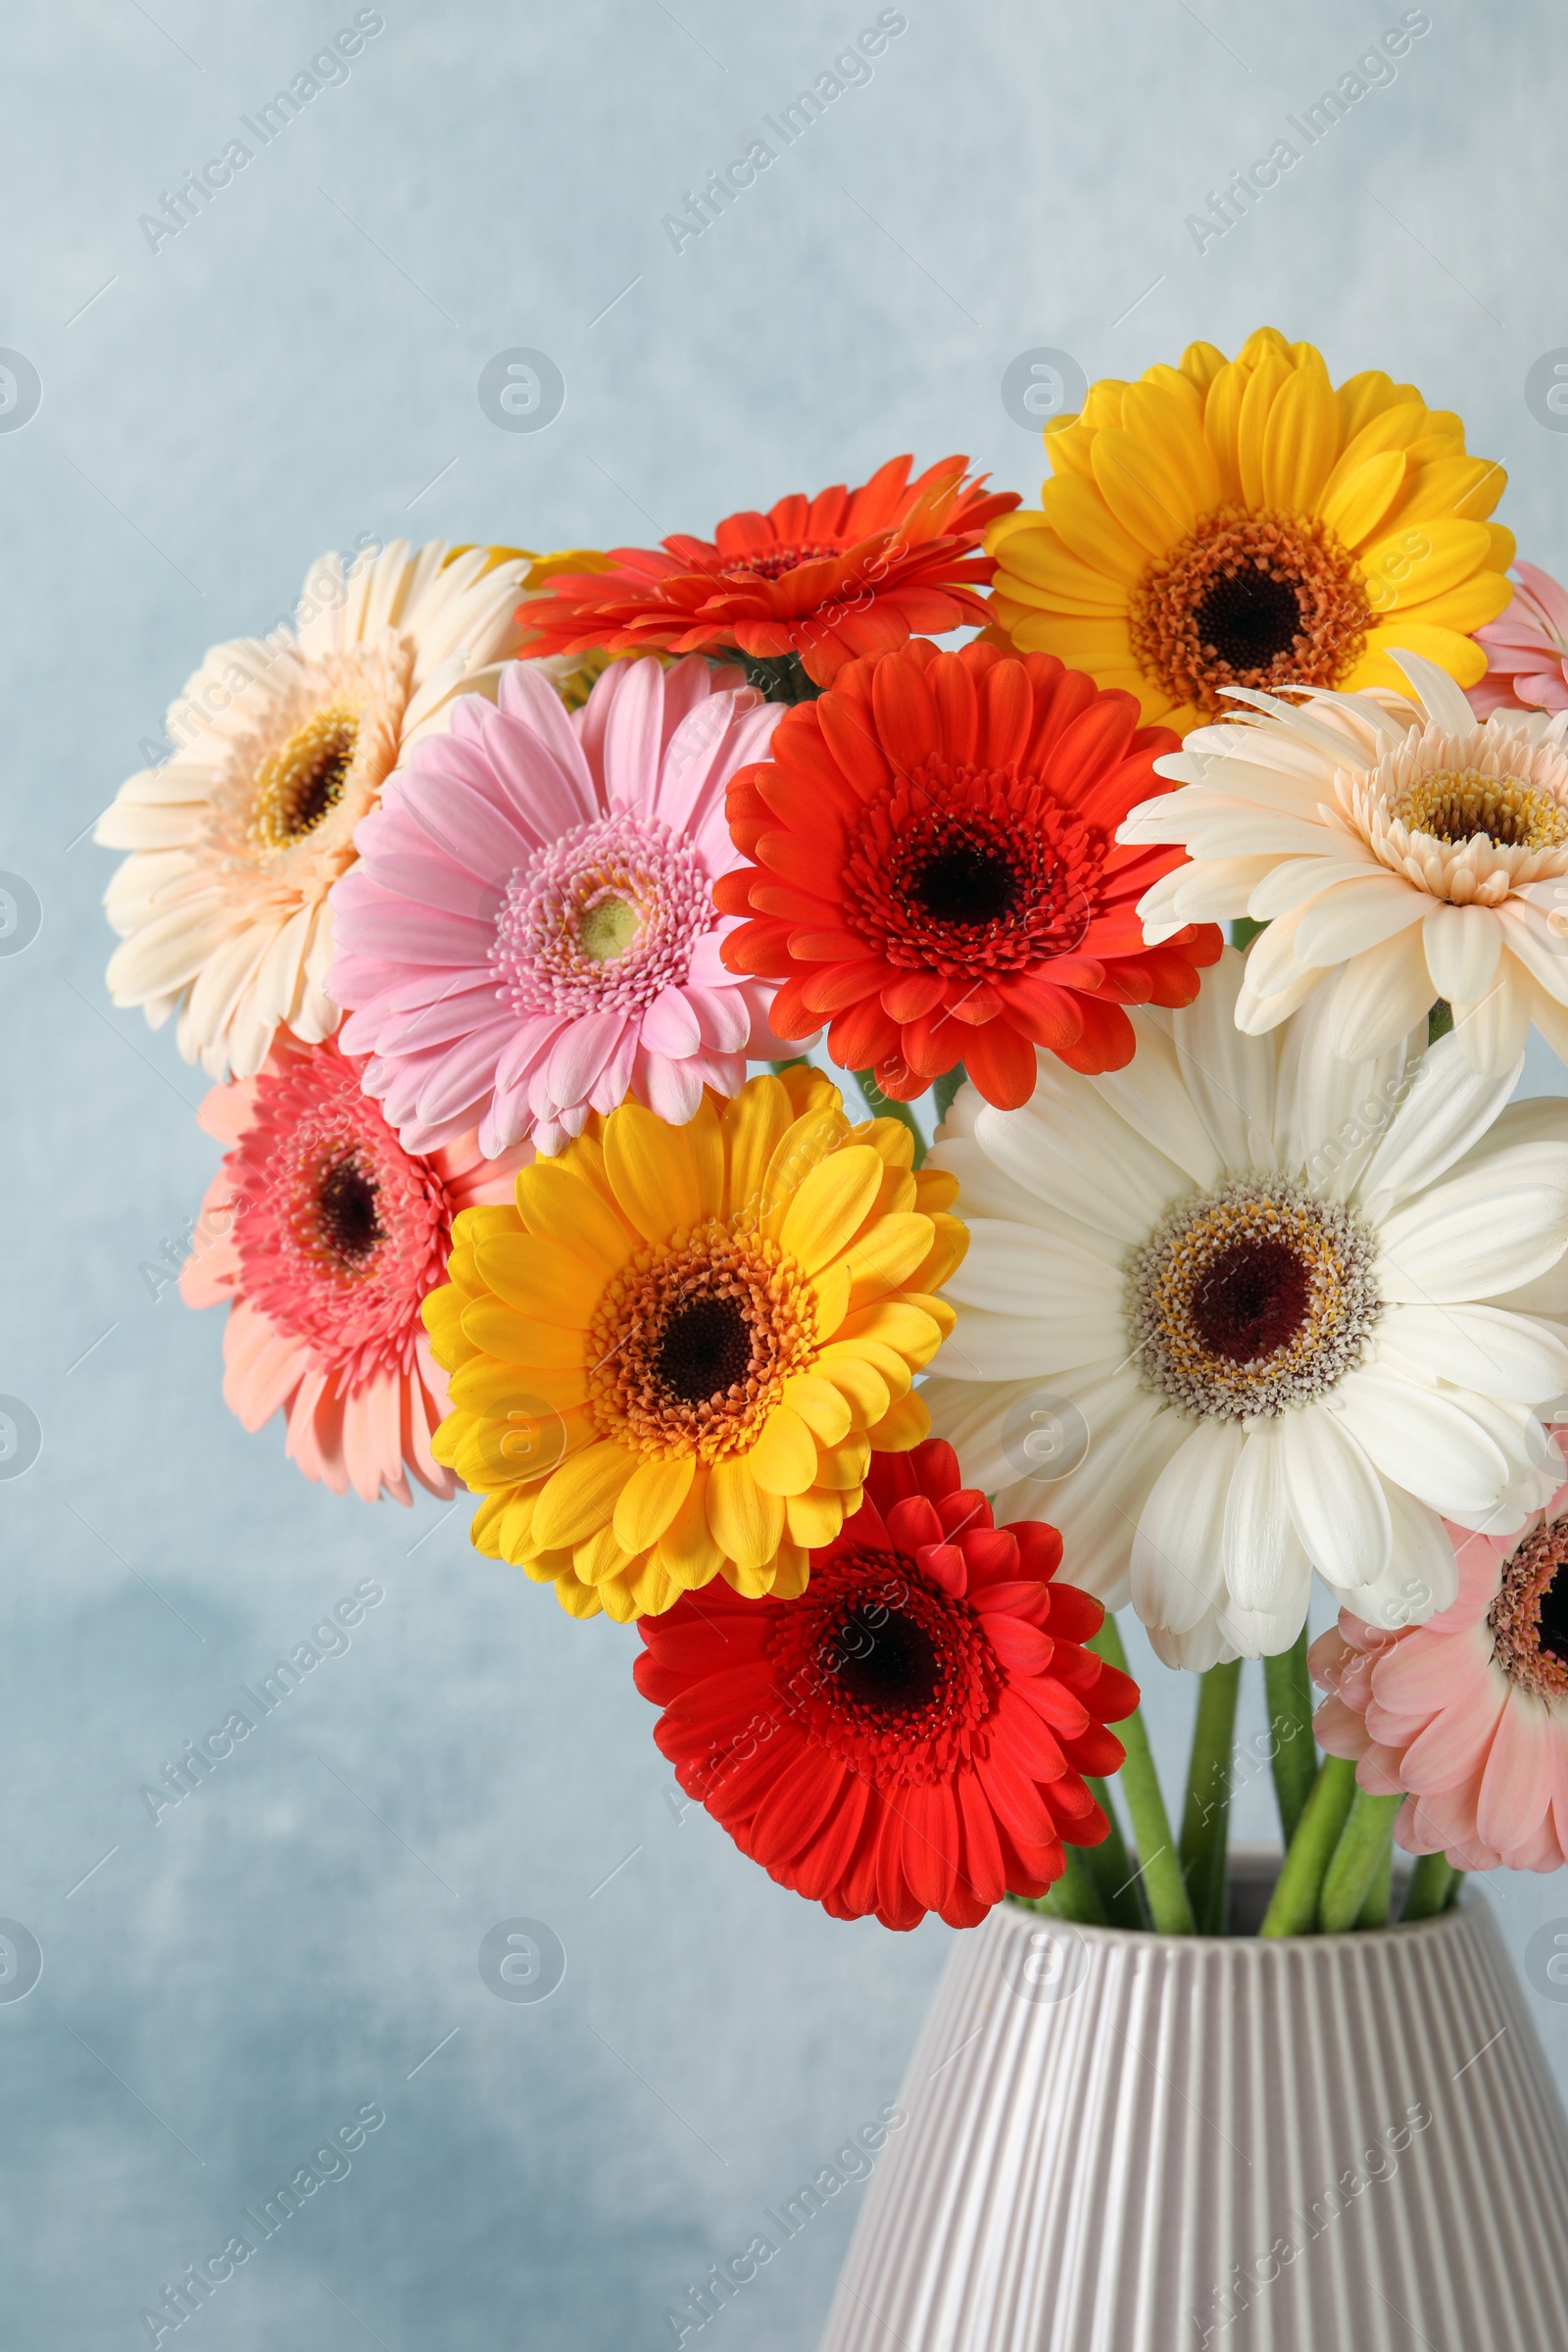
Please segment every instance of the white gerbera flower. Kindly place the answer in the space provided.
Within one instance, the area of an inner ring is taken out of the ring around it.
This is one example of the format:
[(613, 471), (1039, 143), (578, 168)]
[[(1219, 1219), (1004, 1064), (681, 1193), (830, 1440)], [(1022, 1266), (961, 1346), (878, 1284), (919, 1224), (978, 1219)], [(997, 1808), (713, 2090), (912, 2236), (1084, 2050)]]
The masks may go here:
[(352, 833), (413, 743), (446, 726), (455, 695), (494, 691), (500, 668), (521, 639), (514, 617), (529, 563), (432, 542), (415, 552), (403, 540), (343, 566), (335, 554), (323, 557), (309, 573), (295, 627), (215, 646), (169, 713), (168, 730), (179, 748), (163, 765), (131, 775), (95, 830), (100, 845), (130, 851), (104, 897), (111, 922), (123, 941), (108, 966), (109, 991), (118, 1006), (143, 1005), (156, 1028), (177, 1007), (179, 1051), (215, 1078), (255, 1075), (280, 1023), (313, 1044), (332, 1033), (342, 1015), (321, 987), (332, 953), (327, 891), (355, 857)]
[(1451, 678), (1413, 653), (1393, 653), (1418, 692), (1418, 708), (1392, 693), (1312, 693), (1298, 706), (1250, 690), (1236, 698), (1254, 707), (1189, 735), (1182, 751), (1154, 762), (1187, 788), (1135, 808), (1117, 834), (1123, 844), (1182, 843), (1192, 861), (1167, 873), (1138, 905), (1151, 945), (1189, 924), (1247, 914), (1271, 924), (1250, 957), (1236, 1019), (1250, 1033), (1268, 1031), (1332, 982), (1331, 1045), (1351, 1061), (1387, 1053), (1440, 997), (1450, 1002), (1463, 1055), (1476, 1070), (1498, 1075), (1521, 1055), (1532, 1020), (1560, 1054), (1568, 1054), (1568, 712), (1499, 712), (1481, 722)]
[[(1114, 1607), (1130, 1597), (1164, 1659), (1190, 1667), (1287, 1648), (1304, 1622), (1314, 1567), (1343, 1605), (1380, 1625), (1420, 1622), (1455, 1597), (1454, 1552), (1441, 1521), (1509, 1533), (1547, 1499), (1561, 1471), (1535, 1409), (1568, 1389), (1568, 1346), (1544, 1322), (1498, 1299), (1556, 1267), (1568, 1243), (1568, 1102), (1554, 1098), (1504, 1106), (1518, 1072), (1474, 1073), (1450, 1035), (1427, 1052), (1415, 1037), (1359, 1065), (1330, 1052), (1323, 997), (1263, 1039), (1236, 1028), (1243, 958), (1228, 949), (1188, 1009), (1133, 1011), (1138, 1051), (1127, 1068), (1085, 1078), (1043, 1054), (1036, 1094), (1024, 1109), (1002, 1112), (964, 1087), (929, 1161), (956, 1175), (970, 1250), (946, 1287), (958, 1318), (921, 1394), (976, 1487), (999, 1488), (998, 1518), (1044, 1515), (1060, 1528), (1075, 1577)], [(1028, 1431), (1048, 1414), (1078, 1429), (1088, 1453), (1050, 1485), (1032, 1464)]]

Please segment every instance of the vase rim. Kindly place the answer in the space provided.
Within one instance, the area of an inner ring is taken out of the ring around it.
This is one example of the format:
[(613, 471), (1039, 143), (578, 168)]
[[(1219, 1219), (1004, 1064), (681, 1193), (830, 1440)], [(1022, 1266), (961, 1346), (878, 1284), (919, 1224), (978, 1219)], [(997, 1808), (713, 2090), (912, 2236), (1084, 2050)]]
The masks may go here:
[[(1187, 1952), (1194, 1949), (1281, 1951), (1309, 1946), (1320, 1951), (1350, 1945), (1364, 1949), (1381, 1939), (1455, 1932), (1466, 1914), (1481, 1901), (1466, 1878), (1452, 1906), (1435, 1917), (1409, 1922), (1392, 1921), (1384, 1927), (1329, 1933), (1310, 1932), (1288, 1936), (1263, 1938), (1255, 1933), (1218, 1936), (1175, 1933), (1056, 1919), (1052, 1914), (1030, 1910), (1004, 1897), (987, 1916), (988, 1920), (1005, 1911), (1014, 1922), (1036, 1919), (1069, 1931), (1091, 1946), (1175, 1947)], [(1238, 1843), (1229, 1848), (1228, 1878), (1260, 1889), (1271, 1886), (1284, 1863), (1283, 1850), (1277, 1845)]]

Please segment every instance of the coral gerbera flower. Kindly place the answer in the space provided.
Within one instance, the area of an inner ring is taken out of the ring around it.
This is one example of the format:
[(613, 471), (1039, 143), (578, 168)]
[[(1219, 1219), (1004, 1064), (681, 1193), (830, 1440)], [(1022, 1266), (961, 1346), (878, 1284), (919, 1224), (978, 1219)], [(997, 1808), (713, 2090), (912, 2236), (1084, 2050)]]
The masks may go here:
[(1139, 728), (1136, 703), (1039, 654), (1014, 659), (977, 642), (953, 655), (918, 640), (901, 652), (845, 668), (826, 697), (786, 714), (761, 764), (736, 777), (728, 798), (732, 832), (754, 862), (723, 880), (714, 896), (721, 908), (754, 917), (723, 943), (730, 968), (783, 980), (770, 1016), (779, 1035), (804, 1037), (830, 1015), (829, 1051), (842, 1067), (873, 1067), (876, 1083), (894, 1100), (911, 1100), (960, 1060), (988, 1100), (1010, 1108), (1027, 1101), (1035, 1085), (1038, 1045), (1084, 1071), (1121, 1066), (1134, 1051), (1126, 1004), (1186, 1004), (1222, 945), (1217, 929), (1181, 930), (1153, 950), (1145, 945), (1135, 902), (1175, 859), (1168, 851), (1127, 853), (1115, 844), (1117, 822), (1153, 781), (1155, 756), (1176, 742), (1166, 730)]
[(944, 459), (910, 481), (908, 456), (890, 461), (863, 486), (784, 498), (765, 514), (742, 512), (718, 523), (713, 543), (674, 534), (658, 551), (629, 548), (612, 551), (616, 569), (596, 575), (556, 577), (546, 597), (525, 609), (529, 653), (567, 654), (594, 648), (742, 654), (756, 678), (785, 701), (808, 690), (800, 676), (825, 686), (849, 660), (900, 646), (915, 631), (941, 632), (991, 617), (975, 587), (991, 580), (993, 565), (978, 546), (987, 524), (1018, 503), (1014, 493), (987, 493), (961, 456)]
[(198, 1113), (202, 1125), (229, 1149), (204, 1199), (197, 1245), (180, 1277), (181, 1295), (191, 1306), (226, 1304), (224, 1399), (249, 1432), (282, 1408), (288, 1420), (287, 1451), (307, 1477), (373, 1502), (381, 1492), (408, 1505), (410, 1472), (436, 1495), (450, 1494), (456, 1483), (431, 1452), (431, 1439), (449, 1402), (420, 1319), (421, 1302), (443, 1276), (454, 1217), (467, 1206), (511, 1199), (514, 1175), (532, 1154), (524, 1146), (492, 1162), (481, 1157), (472, 1134), (424, 1158), (405, 1152), (379, 1110), (361, 1091), (361, 1065), (330, 1041), (310, 1048), (282, 1037), (256, 1077), (213, 1088)]
[(724, 814), (724, 786), (739, 765), (760, 756), (780, 713), (750, 689), (724, 690), (706, 662), (694, 658), (666, 671), (657, 660), (614, 662), (580, 709), (568, 715), (549, 679), (527, 662), (503, 671), (497, 704), (471, 696), (455, 705), (450, 732), (420, 744), (357, 835), (360, 862), (333, 894), (338, 956), (326, 978), (333, 999), (351, 1008), (344, 1047), (370, 1054), (365, 1080), (411, 1150), (427, 1151), (477, 1124), (482, 1150), (494, 1153), (526, 1135), (547, 1154), (632, 1092), (675, 1124), (693, 1116), (706, 1084), (728, 1096), (744, 1082), (747, 1054), (771, 1060), (789, 1052), (767, 1027), (768, 989), (735, 979), (720, 962), (711, 882), (735, 861)]
[(1488, 672), (1470, 691), (1470, 701), (1478, 715), (1485, 717), (1500, 710), (1541, 710), (1555, 712), (1568, 710), (1568, 592), (1545, 571), (1521, 560), (1513, 567), (1515, 582), (1512, 600), (1497, 619), (1477, 632), (1477, 642), (1487, 651)]
[(131, 851), (105, 893), (106, 911), (122, 940), (108, 967), (109, 990), (118, 1006), (142, 1005), (155, 1028), (177, 1009), (179, 1052), (214, 1077), (256, 1074), (279, 1026), (312, 1043), (330, 1035), (341, 1015), (322, 984), (332, 951), (329, 889), (354, 859), (353, 831), (411, 746), (446, 725), (454, 694), (494, 689), (499, 662), (514, 655), (521, 635), (514, 614), (529, 566), (474, 547), (456, 557), (439, 541), (414, 552), (404, 540), (343, 566), (331, 554), (311, 568), (296, 626), (213, 647), (168, 716), (176, 751), (163, 765), (130, 776), (95, 830), (100, 845)]
[(997, 1529), (983, 1494), (962, 1488), (953, 1448), (932, 1443), (871, 1463), (863, 1504), (831, 1544), (813, 1551), (804, 1598), (749, 1601), (719, 1591), (642, 1623), (636, 1684), (662, 1712), (654, 1736), (680, 1783), (774, 1879), (845, 1920), (875, 1913), (887, 1928), (909, 1930), (933, 1910), (954, 1927), (973, 1927), (1005, 1891), (1038, 1898), (1064, 1869), (1063, 1844), (1094, 1845), (1107, 1835), (1107, 1822), (1083, 1778), (1117, 1770), (1124, 1750), (1104, 1725), (1133, 1712), (1137, 1686), (1082, 1645), (1103, 1621), (1101, 1603), (1054, 1577), (1063, 1549), (1056, 1530), (1032, 1519)]
[(1179, 843), (1189, 854), (1139, 902), (1147, 935), (1242, 912), (1272, 921), (1250, 953), (1237, 1022), (1252, 1034), (1271, 1029), (1321, 989), (1331, 1000), (1329, 1034), (1336, 1052), (1355, 1061), (1389, 1051), (1441, 998), (1450, 1003), (1462, 1053), (1475, 1070), (1497, 1076), (1519, 1058), (1533, 1020), (1559, 1054), (1568, 1053), (1568, 956), (1562, 905), (1568, 866), (1568, 715), (1511, 710), (1478, 721), (1462, 692), (1440, 667), (1401, 652), (1417, 703), (1383, 694), (1307, 697), (1299, 707), (1272, 697), (1190, 737), (1182, 752), (1156, 764), (1187, 787), (1134, 809), (1117, 837), (1130, 844)]
[(1330, 1692), (1315, 1717), (1316, 1737), (1330, 1753), (1356, 1760), (1359, 1786), (1375, 1794), (1406, 1793), (1394, 1833), (1399, 1845), (1414, 1853), (1444, 1850), (1454, 1868), (1556, 1871), (1568, 1857), (1568, 1483), (1521, 1535), (1499, 1539), (1451, 1527), (1459, 1585), (1457, 1600), (1424, 1625), (1380, 1633), (1347, 1614), (1311, 1646), (1314, 1679)]
[(747, 1596), (803, 1590), (810, 1546), (829, 1543), (858, 1499), (871, 1453), (908, 1448), (927, 1434), (926, 1410), (909, 1386), (953, 1319), (933, 1291), (963, 1252), (963, 1229), (944, 1213), (954, 1181), (911, 1172), (912, 1137), (891, 1119), (851, 1127), (834, 1087), (800, 1067), (753, 1079), (730, 1102), (707, 1096), (691, 1123), (675, 1128), (631, 1102), (518, 1177), (515, 1208), (481, 1209), (457, 1224), (449, 1286), (426, 1301), (425, 1320), (451, 1380), (454, 1413), (438, 1435), (435, 1453), (485, 1498), (472, 1524), (476, 1547), (521, 1565), (575, 1616), (655, 1614), (720, 1574)]
[(1568, 1233), (1568, 1102), (1549, 1098), (1505, 1107), (1519, 1070), (1480, 1082), (1448, 1035), (1427, 1050), (1424, 1029), (1380, 1059), (1351, 1065), (1329, 1050), (1321, 999), (1263, 1039), (1235, 1029), (1243, 958), (1228, 948), (1189, 1009), (1134, 1011), (1139, 1051), (1127, 1071), (1086, 1077), (1048, 1062), (1028, 1107), (1001, 1112), (962, 1088), (930, 1159), (956, 1177), (971, 1247), (949, 1285), (957, 1322), (922, 1392), (934, 1423), (1004, 1510), (1026, 1510), (1043, 1496), (1030, 1439), (1050, 1419), (1073, 1433), (1065, 1473), (1046, 1490), (1079, 1579), (1114, 1609), (1130, 1597), (1163, 1660), (1190, 1668), (1287, 1649), (1305, 1622), (1314, 1569), (1344, 1605), (1375, 1624), (1426, 1619), (1453, 1598), (1453, 1561), (1441, 1521), (1517, 1530), (1550, 1493), (1554, 1466), (1537, 1410), (1568, 1390), (1568, 1346), (1523, 1286), (1557, 1284)]
[(1459, 418), (1428, 408), (1415, 388), (1370, 370), (1333, 389), (1321, 354), (1264, 327), (1229, 362), (1210, 344), (1190, 345), (1178, 368), (1154, 366), (1135, 384), (1106, 379), (1092, 385), (1081, 415), (1054, 420), (1045, 437), (1054, 476), (1043, 485), (1041, 509), (1002, 518), (986, 537), (999, 564), (992, 601), (998, 620), (1020, 649), (1045, 651), (1139, 696), (1144, 718), (1186, 732), (1219, 710), (1225, 687), (1403, 688), (1386, 654), (1396, 645), (1421, 653), (1469, 687), (1484, 674), (1486, 657), (1471, 636), (1508, 604), (1512, 535), (1486, 521), (1505, 486), (1500, 466), (1466, 455)]

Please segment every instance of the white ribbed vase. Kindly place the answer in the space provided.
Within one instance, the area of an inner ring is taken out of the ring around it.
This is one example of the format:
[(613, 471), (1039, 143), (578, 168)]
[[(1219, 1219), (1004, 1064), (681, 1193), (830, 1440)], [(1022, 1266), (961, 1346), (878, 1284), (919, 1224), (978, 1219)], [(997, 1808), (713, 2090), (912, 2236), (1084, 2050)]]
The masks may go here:
[[(823, 2339), (826, 2352), (1564, 2352), (1568, 2338), (1568, 2126), (1486, 1898), (1467, 1888), (1453, 1913), (1410, 1928), (1289, 1940), (1176, 1938), (1061, 1925), (1004, 1904), (957, 1941), (901, 2095), (909, 2121), (890, 2141), (868, 2188)], [(1241, 1863), (1256, 1888), (1277, 1866)]]

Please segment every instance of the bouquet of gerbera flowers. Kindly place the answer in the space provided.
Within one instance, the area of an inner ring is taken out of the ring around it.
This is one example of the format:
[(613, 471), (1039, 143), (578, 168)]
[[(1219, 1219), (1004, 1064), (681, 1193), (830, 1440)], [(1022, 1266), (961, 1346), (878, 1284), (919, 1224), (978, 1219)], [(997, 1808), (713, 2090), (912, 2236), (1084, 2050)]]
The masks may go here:
[[(213, 649), (170, 715), (175, 756), (124, 784), (98, 836), (130, 854), (109, 889), (115, 1002), (142, 1005), (217, 1082), (201, 1116), (224, 1148), (182, 1285), (192, 1304), (227, 1303), (225, 1397), (250, 1429), (281, 1409), (298, 1468), (362, 1498), (471, 1491), (473, 1542), (585, 1615), (637, 1624), (636, 1679), (679, 1781), (773, 1877), (841, 1916), (972, 1925), (1005, 1895), (1086, 1921), (1222, 1932), (1232, 1734), (1243, 1659), (1264, 1658), (1286, 1857), (1264, 1933), (1383, 1923), (1396, 1842), (1417, 1857), (1403, 1915), (1442, 1909), (1465, 1869), (1560, 1866), (1568, 1852), (1568, 1473), (1551, 1418), (1568, 1386), (1568, 1103), (1512, 1100), (1531, 1029), (1568, 1055), (1568, 597), (1488, 520), (1504, 482), (1448, 415), (1376, 371), (1334, 388), (1318, 353), (1262, 329), (1232, 362), (1201, 343), (1135, 384), (1102, 381), (1046, 435), (1053, 474), (1030, 510), (945, 459), (612, 555), (397, 545), (316, 565), (298, 628)], [(1130, 1603), (1167, 1665), (1201, 1677), (1186, 1815), (1172, 1836), (1112, 1613)], [(1314, 1575), (1340, 1605), (1339, 1629), (1305, 1646)]]

